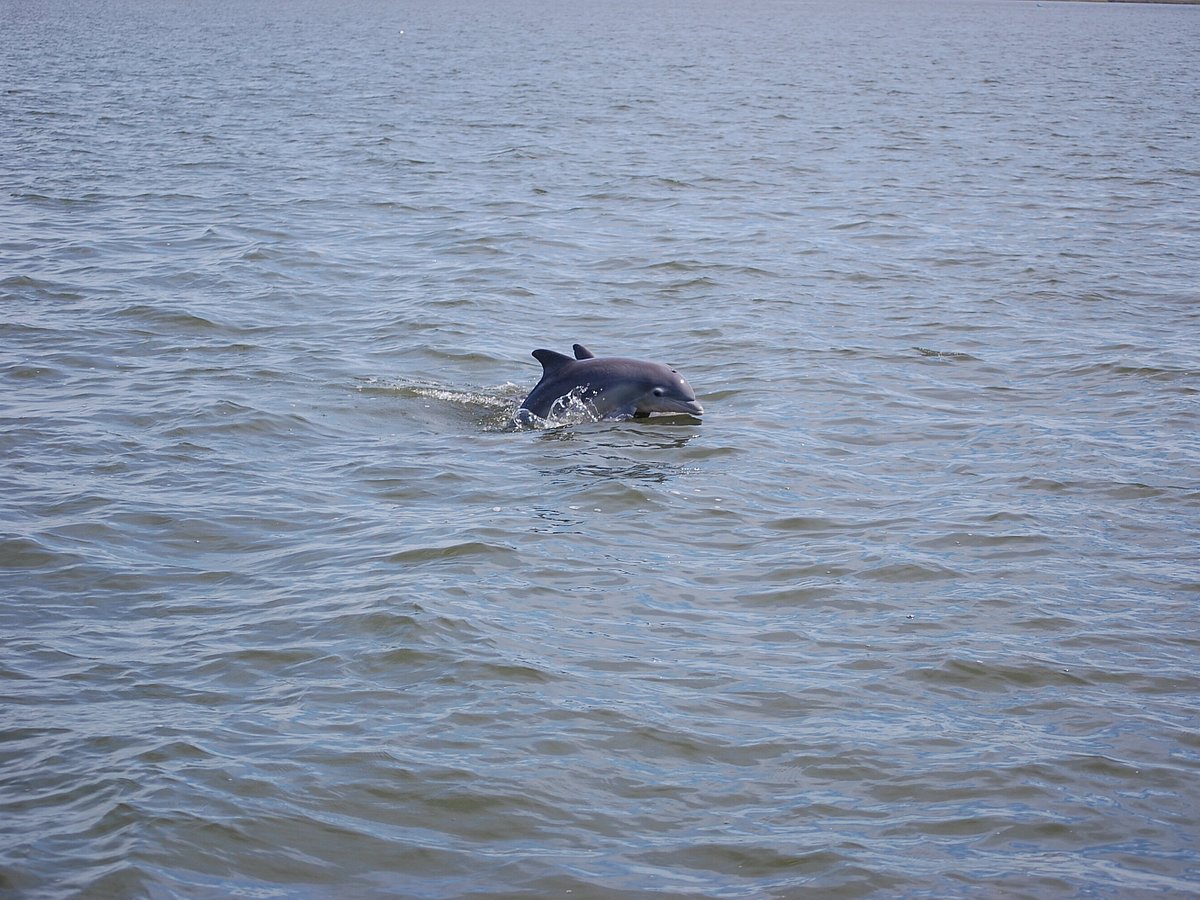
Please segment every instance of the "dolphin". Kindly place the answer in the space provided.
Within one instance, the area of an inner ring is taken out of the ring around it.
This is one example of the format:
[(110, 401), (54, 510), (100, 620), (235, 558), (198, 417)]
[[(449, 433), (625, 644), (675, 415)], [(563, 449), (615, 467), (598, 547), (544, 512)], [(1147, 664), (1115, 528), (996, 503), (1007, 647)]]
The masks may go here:
[(703, 409), (690, 385), (675, 369), (660, 363), (623, 358), (598, 358), (584, 346), (576, 343), (573, 347), (574, 358), (546, 349), (534, 350), (531, 355), (543, 365), (542, 378), (523, 402), (518, 413), (519, 421), (528, 413), (543, 419), (549, 416), (557, 400), (570, 396), (577, 397), (589, 405), (600, 419), (642, 418), (656, 412), (685, 413), (701, 417)]

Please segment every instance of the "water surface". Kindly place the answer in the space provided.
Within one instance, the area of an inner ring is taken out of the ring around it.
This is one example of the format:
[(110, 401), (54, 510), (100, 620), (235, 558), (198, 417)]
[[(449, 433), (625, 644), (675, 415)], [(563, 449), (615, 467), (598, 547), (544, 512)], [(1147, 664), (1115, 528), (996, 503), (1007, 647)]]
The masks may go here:
[[(17, 896), (714, 896), (1189, 896), (1200, 890), (1197, 573), (1200, 562), (1200, 177), (1196, 10), (1172, 6), (987, 2), (538, 3), (68, 3), (0, 3), (0, 691), (0, 892)], [(672, 362), (698, 391), (706, 415), (514, 432), (508, 418), (540, 373), (529, 351), (581, 342), (597, 352)]]

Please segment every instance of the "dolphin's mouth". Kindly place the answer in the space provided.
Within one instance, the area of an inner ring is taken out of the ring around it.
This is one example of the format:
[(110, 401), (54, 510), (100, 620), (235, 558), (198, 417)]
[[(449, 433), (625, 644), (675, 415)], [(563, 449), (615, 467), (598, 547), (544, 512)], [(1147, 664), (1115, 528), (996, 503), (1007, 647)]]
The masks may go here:
[(697, 416), (703, 416), (704, 411), (702, 405), (697, 401), (676, 401), (675, 404), (677, 411)]

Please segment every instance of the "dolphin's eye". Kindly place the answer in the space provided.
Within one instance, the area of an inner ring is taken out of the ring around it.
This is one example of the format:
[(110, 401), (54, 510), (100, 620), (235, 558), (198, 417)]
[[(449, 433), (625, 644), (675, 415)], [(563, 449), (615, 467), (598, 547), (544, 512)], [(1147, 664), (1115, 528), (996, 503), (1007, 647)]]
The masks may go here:
[(652, 390), (655, 397), (662, 397), (665, 393), (664, 389), (660, 387), (657, 387)]

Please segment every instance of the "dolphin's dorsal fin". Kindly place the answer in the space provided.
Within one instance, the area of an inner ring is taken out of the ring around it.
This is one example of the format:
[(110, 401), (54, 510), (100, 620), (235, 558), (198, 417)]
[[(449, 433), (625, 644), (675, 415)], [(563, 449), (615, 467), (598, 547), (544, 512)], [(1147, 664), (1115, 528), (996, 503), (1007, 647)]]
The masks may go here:
[(572, 358), (560, 353), (546, 349), (538, 349), (533, 351), (531, 355), (540, 362), (543, 367), (544, 374), (549, 374), (561, 368), (566, 365), (575, 362)]
[(593, 353), (581, 344), (577, 343), (573, 345), (573, 350), (576, 360), (590, 359), (596, 357)]

